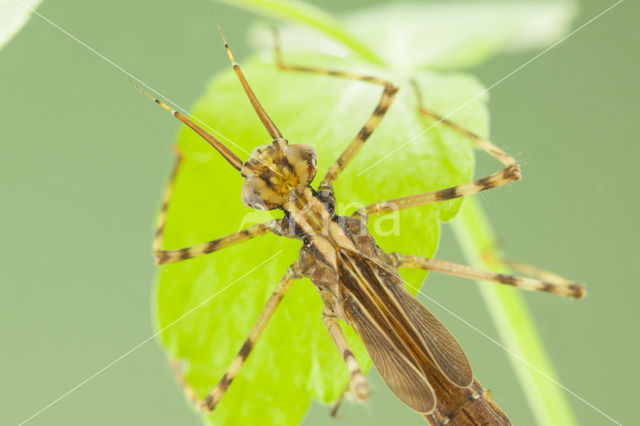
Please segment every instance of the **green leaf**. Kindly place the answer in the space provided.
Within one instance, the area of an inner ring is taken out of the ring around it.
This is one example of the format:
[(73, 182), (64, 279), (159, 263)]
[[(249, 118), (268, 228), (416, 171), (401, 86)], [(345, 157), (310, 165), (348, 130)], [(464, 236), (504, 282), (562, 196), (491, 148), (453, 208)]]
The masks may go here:
[(382, 64), (381, 61), (371, 49), (349, 33), (330, 15), (323, 11), (308, 4), (294, 0), (215, 0), (224, 3), (225, 3), (286, 21), (302, 24), (309, 28), (313, 28), (331, 37), (356, 53), (363, 59), (376, 64)]
[[(268, 235), (204, 257), (161, 267), (157, 290), (157, 326), (162, 329), (281, 250), (280, 254), (162, 333), (162, 340), (171, 356), (187, 362), (187, 381), (202, 397), (215, 386), (239, 348), (267, 298), (288, 265), (295, 261), (300, 242)], [(312, 398), (324, 402), (336, 400), (348, 382), (347, 372), (321, 321), (321, 300), (311, 281), (299, 280), (284, 299), (241, 372), (209, 420), (213, 425), (232, 424), (296, 425), (304, 415)], [(362, 151), (335, 184), (339, 212), (353, 211), (357, 205), (442, 188), (469, 181), (473, 165), (470, 142), (440, 125), (421, 135), (387, 161), (361, 176), (356, 176), (384, 153), (400, 146), (433, 123), (417, 115), (415, 96), (406, 82), (396, 79), (401, 88), (391, 109)], [(247, 79), (275, 123), (291, 142), (313, 145), (317, 151), (320, 177), (358, 131), (375, 106), (382, 91), (380, 86), (315, 75), (279, 72), (274, 65), (254, 58), (242, 62)], [(181, 132), (178, 145), (185, 156), (184, 166), (178, 175), (168, 216), (164, 247), (176, 248), (204, 242), (238, 230), (245, 225), (270, 218), (268, 214), (250, 211), (240, 201), (241, 177), (214, 151), (187, 128)], [(230, 146), (243, 160), (254, 146), (271, 143), (231, 70), (215, 76), (192, 113), (235, 144)], [(393, 220), (387, 217), (380, 223), (370, 219), (370, 228), (384, 250), (431, 256), (436, 248), (439, 232), (438, 219), (450, 219), (460, 206), (459, 200), (400, 212), (397, 234), (382, 235), (392, 230)], [(429, 106), (444, 114), (482, 93), (482, 87), (469, 75), (424, 73), (417, 77), (428, 98)], [(480, 134), (487, 133), (487, 113), (483, 96), (455, 115), (453, 119)], [(309, 55), (286, 58), (288, 62), (304, 64), (318, 62), (334, 68), (362, 71), (377, 76), (386, 72), (362, 63), (351, 63)], [(365, 351), (349, 329), (347, 335), (361, 364), (369, 366)], [(403, 273), (404, 278), (416, 288), (423, 279), (424, 272)]]
[(20, 0), (20, 2), (13, 0), (0, 0), (0, 49), (12, 39), (26, 24), (32, 13), (31, 9), (35, 9), (40, 4), (42, 0)]
[[(392, 4), (354, 14), (345, 20), (346, 25), (355, 35), (368, 42), (381, 57), (394, 68), (415, 69), (425, 67), (441, 69), (458, 69), (475, 65), (485, 60), (492, 55), (503, 50), (511, 50), (550, 45), (566, 33), (575, 11), (572, 2), (476, 2), (472, 3), (422, 3)], [(381, 22), (387, 30), (380, 31)]]
[[(406, 76), (416, 77), (426, 97), (428, 107), (443, 115), (456, 111), (451, 119), (481, 135), (487, 136), (486, 96), (478, 83), (468, 75), (427, 72), (426, 68), (448, 68), (474, 65), (496, 51), (537, 46), (561, 34), (572, 12), (571, 2), (558, 5), (521, 3), (477, 8), (462, 5), (438, 10), (415, 6), (367, 12), (343, 20), (365, 43), (345, 32), (324, 14), (299, 2), (279, 0), (243, 0), (235, 3), (259, 12), (309, 25), (350, 49), (351, 53), (304, 29), (284, 29), (284, 51), (316, 52), (304, 55), (286, 54), (287, 62), (326, 67), (389, 77), (402, 88), (379, 129), (336, 184), (339, 213), (349, 213), (362, 204), (467, 182), (471, 178), (473, 163), (469, 142), (457, 134), (418, 116)], [(214, 387), (240, 346), (252, 324), (285, 268), (294, 260), (301, 243), (271, 236), (266, 236), (205, 257), (162, 267), (157, 286), (157, 321), (169, 354), (187, 363), (187, 381), (202, 396)], [(325, 402), (336, 400), (348, 381), (345, 367), (322, 325), (320, 299), (309, 280), (297, 281), (279, 308), (243, 370), (209, 421), (216, 424), (298, 424), (312, 398)], [(311, 75), (281, 74), (272, 65), (255, 58), (242, 63), (248, 78), (269, 114), (291, 142), (311, 144), (319, 151), (320, 177), (360, 127), (376, 103), (382, 89), (368, 84)], [(248, 210), (240, 204), (240, 178), (233, 169), (193, 133), (183, 129), (178, 144), (186, 159), (178, 176), (166, 229), (165, 248), (175, 248), (200, 243), (270, 218), (268, 214)], [(196, 116), (234, 142), (229, 144), (243, 159), (254, 146), (270, 142), (230, 70), (215, 77), (193, 111)], [(370, 228), (384, 250), (430, 256), (436, 251), (440, 220), (452, 219), (460, 206), (460, 200), (403, 212), (398, 217), (370, 223)], [(563, 399), (546, 400), (536, 406), (548, 417), (557, 414), (570, 421), (571, 413)], [(361, 365), (369, 367), (367, 355), (351, 330), (346, 334)], [(399, 146), (404, 147), (383, 164), (358, 177), (359, 172)], [(401, 271), (406, 281), (417, 287), (424, 273)], [(547, 359), (535, 337), (527, 341), (541, 360)], [(392, 40), (380, 39), (379, 22), (385, 22), (385, 32), (394, 33)], [(384, 70), (371, 65), (384, 63), (373, 52), (377, 49), (388, 64)], [(544, 391), (544, 386), (522, 379), (534, 385), (531, 392)], [(369, 63), (357, 62), (352, 52)], [(492, 304), (504, 309), (505, 300)], [(317, 55), (317, 50), (334, 56)]]
[[(458, 3), (392, 3), (343, 16), (341, 20), (344, 26), (399, 75), (412, 75), (416, 69), (458, 69), (477, 65), (496, 53), (548, 46), (562, 37), (567, 31), (577, 8), (572, 1), (555, 2), (492, 2)], [(281, 29), (281, 36), (290, 51), (325, 51), (344, 56), (349, 53), (330, 43), (326, 35), (339, 42), (329, 31), (320, 33), (308, 27), (290, 26)], [(270, 48), (271, 39), (264, 25), (252, 31), (251, 40), (262, 49)]]

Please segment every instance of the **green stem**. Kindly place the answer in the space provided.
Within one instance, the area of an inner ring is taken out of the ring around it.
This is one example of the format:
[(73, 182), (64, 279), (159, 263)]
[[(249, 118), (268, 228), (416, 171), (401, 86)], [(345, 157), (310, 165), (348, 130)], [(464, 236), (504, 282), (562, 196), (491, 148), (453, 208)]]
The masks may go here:
[[(537, 329), (519, 290), (505, 286), (489, 286), (483, 283), (479, 288), (499, 333), (502, 343), (512, 353), (509, 357), (513, 368), (520, 382), (528, 403), (539, 425), (559, 425), (568, 426), (577, 424), (576, 420), (564, 393), (561, 388), (552, 381), (557, 378)], [(495, 237), (487, 218), (477, 201), (471, 198), (466, 200), (458, 216), (453, 222), (455, 234), (469, 263), (477, 267), (490, 268), (482, 260), (482, 252), (498, 256), (500, 255), (494, 247)], [(502, 269), (497, 272), (508, 272)]]

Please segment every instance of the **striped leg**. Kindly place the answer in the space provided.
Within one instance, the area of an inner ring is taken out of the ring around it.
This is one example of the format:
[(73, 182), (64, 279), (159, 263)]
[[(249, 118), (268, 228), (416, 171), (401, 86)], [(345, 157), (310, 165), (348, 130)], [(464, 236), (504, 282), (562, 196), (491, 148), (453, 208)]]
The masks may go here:
[(233, 152), (217, 139), (180, 112), (173, 109), (165, 103), (154, 97), (132, 82), (137, 89), (148, 98), (172, 114), (172, 116), (179, 120), (190, 128), (206, 141), (224, 157), (236, 170), (240, 171), (242, 167), (243, 163)]
[(421, 92), (415, 80), (413, 80), (412, 85), (416, 94), (419, 112), (424, 116), (436, 120), (436, 124), (442, 123), (461, 134), (470, 138), (482, 149), (506, 166), (517, 166), (516, 161), (509, 155), (497, 147), (487, 140), (480, 137), (472, 132), (433, 112), (425, 108), (424, 106)]
[(216, 20), (216, 25), (224, 44), (224, 46), (234, 71), (242, 86), (254, 109), (265, 128), (273, 140), (283, 139), (283, 136), (261, 105), (250, 86), (234, 57), (231, 51), (228, 43), (220, 25)]
[(197, 395), (193, 388), (188, 385), (185, 379), (184, 375), (182, 371), (182, 366), (180, 361), (174, 358), (171, 362), (171, 366), (174, 373), (178, 382), (182, 388), (185, 394), (191, 403), (195, 406), (200, 406), (202, 401)]
[(395, 253), (391, 255), (395, 262), (395, 267), (407, 267), (434, 271), (442, 273), (481, 281), (494, 282), (505, 284), (527, 290), (547, 292), (558, 295), (579, 299), (583, 298), (585, 294), (584, 285), (572, 283), (565, 279), (556, 275), (530, 267), (529, 271), (542, 278), (541, 280), (498, 273), (435, 259), (426, 258), (415, 256), (408, 256)]
[(357, 80), (382, 85), (384, 89), (380, 99), (375, 109), (356, 136), (350, 143), (334, 164), (331, 165), (319, 186), (319, 189), (323, 189), (335, 181), (342, 171), (355, 156), (378, 125), (392, 103), (398, 89), (392, 82), (379, 78), (349, 73), (325, 69), (287, 65), (283, 63), (278, 34), (277, 31), (274, 31), (274, 46), (276, 63), (279, 69), (285, 71), (296, 71), (313, 73), (338, 77), (353, 80)]
[[(221, 399), (240, 370), (277, 307), (291, 286), (294, 280), (301, 276), (296, 265), (292, 265), (287, 271), (280, 281), (265, 305), (251, 329), (247, 338), (238, 353), (229, 366), (227, 370), (214, 389), (199, 403), (199, 407), (202, 411), (209, 412), (213, 411)], [(187, 390), (186, 392), (188, 396), (193, 395)]]
[(470, 195), (479, 192), (499, 186), (503, 185), (511, 181), (520, 179), (520, 175), (518, 166), (512, 166), (479, 180), (441, 190), (379, 202), (367, 206), (356, 213), (359, 217), (377, 215), (424, 205)]
[(157, 226), (153, 243), (153, 251), (157, 265), (176, 262), (201, 256), (251, 239), (271, 231), (277, 233), (279, 228), (279, 221), (271, 221), (251, 226), (245, 229), (218, 239), (193, 246), (179, 249), (168, 250), (162, 249), (162, 241), (166, 222), (167, 214), (175, 180), (180, 166), (182, 162), (182, 156), (178, 153), (175, 165), (169, 182), (164, 193), (161, 210), (158, 219)]
[(369, 205), (357, 213), (357, 216), (364, 217), (368, 215), (376, 215), (433, 203), (465, 196), (503, 185), (511, 181), (520, 179), (520, 167), (513, 158), (487, 140), (482, 138), (466, 129), (424, 108), (420, 91), (414, 80), (413, 84), (418, 98), (419, 112), (426, 117), (434, 119), (463, 135), (473, 140), (477, 146), (502, 163), (506, 167), (502, 170), (486, 177), (472, 182), (436, 191), (410, 196), (398, 198), (393, 200), (380, 202)]
[[(331, 337), (342, 356), (349, 372), (351, 388), (358, 399), (362, 401), (366, 400), (370, 396), (371, 390), (353, 354), (339, 325), (337, 317), (331, 314), (323, 314), (323, 320), (328, 331)], [(337, 407), (335, 410), (337, 414)]]
[(494, 264), (497, 266), (501, 266), (518, 272), (537, 277), (542, 280), (566, 284), (570, 284), (572, 282), (554, 273), (526, 264), (497, 257), (488, 253), (484, 253), (482, 256), (483, 261), (489, 264)]

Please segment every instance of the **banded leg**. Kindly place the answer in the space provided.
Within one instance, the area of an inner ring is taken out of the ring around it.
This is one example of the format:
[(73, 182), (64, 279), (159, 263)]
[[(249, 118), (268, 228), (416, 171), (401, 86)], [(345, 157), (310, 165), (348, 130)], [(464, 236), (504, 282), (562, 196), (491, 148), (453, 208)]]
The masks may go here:
[(228, 43), (220, 25), (216, 20), (216, 25), (223, 41), (225, 50), (232, 65), (232, 67), (255, 111), (267, 131), (273, 140), (283, 139), (283, 136), (261, 105), (250, 86), (234, 57), (231, 51)]
[(542, 272), (543, 274), (534, 273), (542, 278), (542, 280), (498, 273), (440, 260), (415, 256), (408, 256), (395, 253), (390, 256), (394, 259), (395, 267), (407, 267), (428, 270), (475, 280), (500, 283), (527, 290), (547, 292), (558, 295), (580, 299), (584, 297), (585, 293), (584, 285), (570, 282), (563, 278), (551, 273), (532, 268), (528, 270), (531, 272)]
[(326, 69), (287, 65), (283, 63), (279, 39), (277, 31), (274, 31), (274, 46), (276, 63), (279, 69), (285, 71), (292, 71), (307, 72), (372, 83), (382, 85), (384, 89), (380, 99), (375, 109), (372, 114), (367, 120), (359, 132), (336, 161), (335, 163), (331, 165), (319, 186), (320, 189), (330, 186), (362, 147), (371, 134), (377, 127), (393, 101), (398, 88), (391, 82), (380, 78)]
[(451, 121), (425, 108), (421, 92), (415, 80), (412, 80), (412, 85), (416, 94), (419, 112), (424, 116), (436, 120), (437, 124), (441, 123), (447, 126), (461, 134), (470, 138), (482, 149), (507, 167), (512, 166), (517, 166), (516, 161), (509, 155), (486, 139), (480, 137), (474, 133)]
[[(202, 411), (209, 412), (213, 411), (234, 379), (237, 375), (279, 304), (292, 285), (293, 281), (301, 276), (295, 263), (287, 271), (280, 281), (272, 294), (267, 301), (265, 305), (251, 329), (247, 338), (239, 351), (214, 389), (199, 403), (199, 407)], [(188, 396), (194, 394), (186, 390)]]
[(505, 267), (514, 271), (537, 277), (542, 280), (568, 284), (572, 282), (554, 273), (526, 264), (502, 258), (500, 258), (488, 253), (484, 253), (482, 256), (483, 261), (487, 263)]
[(374, 203), (357, 212), (357, 216), (376, 215), (438, 202), (465, 196), (503, 185), (507, 183), (521, 178), (519, 166), (512, 157), (487, 140), (423, 107), (421, 92), (414, 80), (413, 85), (417, 95), (419, 112), (426, 117), (432, 118), (474, 141), (477, 146), (502, 163), (506, 168), (489, 176), (468, 183), (436, 191)]
[(155, 257), (162, 248), (162, 242), (165, 228), (169, 205), (172, 196), (176, 178), (181, 164), (183, 160), (182, 154), (176, 150), (176, 159), (168, 182), (163, 195), (161, 208), (158, 216), (155, 233), (152, 245), (154, 254)]
[(175, 180), (182, 161), (182, 155), (178, 153), (175, 165), (163, 197), (161, 210), (158, 219), (155, 235), (153, 242), (153, 250), (154, 256), (158, 265), (172, 263), (205, 255), (215, 251), (235, 245), (270, 232), (278, 233), (280, 226), (279, 221), (275, 220), (251, 226), (245, 229), (223, 237), (200, 244), (189, 247), (168, 250), (162, 249), (162, 242), (170, 200), (172, 195)]
[(236, 170), (240, 171), (242, 167), (243, 163), (230, 149), (187, 117), (178, 111), (173, 109), (163, 102), (149, 94), (137, 85), (133, 83), (136, 88), (149, 99), (153, 101), (164, 109), (168, 111), (177, 119), (186, 125), (194, 131), (222, 155)]
[(170, 263), (178, 262), (184, 260), (198, 257), (241, 243), (270, 232), (276, 232), (279, 221), (271, 221), (253, 225), (245, 229), (214, 240), (192, 246), (179, 249), (172, 249), (166, 250), (162, 249), (154, 250), (154, 255), (156, 259), (156, 264), (160, 265)]
[(186, 380), (182, 371), (182, 363), (176, 359), (171, 359), (171, 365), (172, 369), (178, 382), (182, 388), (185, 395), (194, 406), (200, 406), (201, 400), (197, 395), (194, 389), (187, 384)]
[[(323, 320), (328, 331), (331, 337), (342, 356), (349, 373), (351, 388), (358, 399), (364, 401), (369, 398), (371, 391), (369, 386), (353, 354), (339, 325), (338, 318), (331, 314), (323, 314)], [(337, 412), (337, 408), (334, 410)]]

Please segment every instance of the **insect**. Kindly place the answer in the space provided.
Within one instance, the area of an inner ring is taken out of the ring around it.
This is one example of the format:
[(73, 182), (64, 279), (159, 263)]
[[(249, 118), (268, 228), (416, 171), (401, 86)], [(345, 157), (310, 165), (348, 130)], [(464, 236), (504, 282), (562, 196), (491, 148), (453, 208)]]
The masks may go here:
[(379, 85), (383, 90), (377, 105), (360, 130), (315, 188), (310, 185), (318, 169), (314, 147), (289, 143), (264, 110), (235, 60), (222, 31), (218, 26), (228, 56), (237, 77), (272, 142), (254, 149), (247, 160), (243, 161), (226, 146), (178, 111), (144, 92), (149, 97), (198, 134), (224, 157), (243, 179), (241, 199), (246, 206), (259, 210), (282, 210), (283, 218), (255, 225), (215, 240), (180, 249), (162, 249), (162, 241), (173, 181), (181, 163), (180, 154), (164, 197), (153, 246), (157, 264), (177, 262), (209, 254), (269, 233), (283, 237), (301, 240), (303, 244), (297, 260), (289, 267), (271, 295), (242, 346), (215, 388), (202, 400), (183, 382), (186, 391), (192, 401), (204, 412), (213, 411), (239, 372), (279, 304), (297, 278), (307, 277), (315, 284), (323, 303), (322, 319), (349, 372), (351, 390), (359, 400), (366, 400), (372, 392), (339, 325), (339, 319), (350, 325), (361, 339), (382, 379), (397, 397), (410, 408), (423, 415), (432, 424), (451, 425), (511, 424), (508, 418), (492, 400), (475, 378), (466, 355), (452, 334), (421, 304), (407, 291), (397, 270), (401, 267), (411, 267), (578, 298), (584, 297), (584, 287), (548, 274), (542, 276), (542, 280), (495, 273), (439, 260), (382, 251), (367, 229), (367, 217), (466, 196), (520, 179), (519, 166), (513, 158), (488, 141), (424, 108), (418, 85), (414, 84), (420, 113), (437, 120), (471, 139), (481, 148), (504, 165), (503, 169), (482, 179), (436, 191), (379, 202), (363, 207), (350, 216), (337, 215), (333, 184), (366, 142), (392, 104), (398, 88), (391, 82), (380, 78), (337, 71), (284, 64), (276, 32), (275, 43), (276, 65), (283, 71), (322, 74)]

